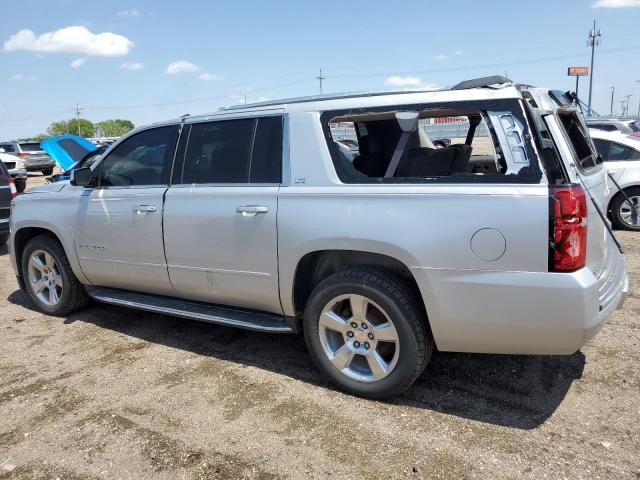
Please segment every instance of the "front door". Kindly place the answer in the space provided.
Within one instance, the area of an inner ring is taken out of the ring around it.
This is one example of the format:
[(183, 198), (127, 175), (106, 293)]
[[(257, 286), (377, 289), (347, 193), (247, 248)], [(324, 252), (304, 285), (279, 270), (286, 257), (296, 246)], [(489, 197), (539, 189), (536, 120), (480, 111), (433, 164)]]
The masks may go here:
[(186, 126), (182, 137), (189, 140), (178, 151), (184, 151), (184, 157), (176, 160), (173, 183), (166, 195), (164, 215), (165, 249), (170, 279), (179, 296), (213, 303), (246, 307), (278, 313), (282, 312), (279, 300), (277, 250), (277, 198), (282, 166), (282, 116), (251, 118), (195, 123)]
[(178, 127), (174, 125), (144, 130), (126, 139), (112, 150), (96, 167), (97, 185), (93, 188), (86, 188), (82, 194), (75, 222), (75, 246), (83, 273), (93, 284), (159, 294), (173, 294), (169, 280), (163, 246), (162, 226), (163, 199), (166, 191), (177, 138)]

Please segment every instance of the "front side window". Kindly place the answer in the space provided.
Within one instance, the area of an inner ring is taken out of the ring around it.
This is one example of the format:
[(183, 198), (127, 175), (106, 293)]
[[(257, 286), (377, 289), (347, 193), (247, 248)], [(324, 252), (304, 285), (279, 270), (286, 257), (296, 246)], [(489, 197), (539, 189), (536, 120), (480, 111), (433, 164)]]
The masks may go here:
[(174, 125), (145, 130), (126, 139), (109, 154), (100, 165), (99, 187), (125, 186), (162, 185), (168, 184), (168, 174), (171, 166), (177, 138), (178, 126)]
[(636, 160), (640, 160), (640, 152), (628, 146), (615, 142), (598, 139), (594, 139), (594, 143), (598, 152), (602, 157), (604, 161), (617, 161)]
[(192, 124), (186, 134), (188, 138), (180, 184), (201, 184), (268, 183), (280, 183), (282, 172), (282, 117), (272, 117), (225, 120)]

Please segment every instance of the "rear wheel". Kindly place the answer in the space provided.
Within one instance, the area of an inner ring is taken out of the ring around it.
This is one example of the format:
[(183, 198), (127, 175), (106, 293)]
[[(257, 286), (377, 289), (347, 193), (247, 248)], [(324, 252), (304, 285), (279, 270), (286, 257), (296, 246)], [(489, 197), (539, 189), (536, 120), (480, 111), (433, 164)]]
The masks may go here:
[(80, 309), (86, 305), (89, 299), (84, 288), (76, 278), (71, 268), (67, 257), (62, 247), (58, 241), (46, 235), (40, 235), (30, 240), (25, 247), (22, 257), (22, 271), (27, 291), (39, 309), (45, 313), (57, 316), (64, 316)]
[(304, 325), (305, 339), (313, 360), (336, 386), (351, 393), (370, 398), (381, 398), (396, 395), (410, 387), (426, 366), (433, 349), (433, 343), (427, 331), (426, 320), (407, 286), (403, 282), (386, 272), (364, 269), (355, 269), (336, 273), (321, 282), (312, 293), (305, 311)]
[(53, 172), (53, 168), (50, 168), (42, 170), (42, 174), (45, 176), (53, 175), (52, 174)]
[(628, 202), (621, 193), (617, 195), (612, 202), (611, 207), (611, 215), (612, 221), (617, 228), (629, 230), (640, 230), (640, 188), (635, 187), (624, 190), (629, 200)]
[(22, 179), (18, 179), (20, 180), (15, 180), (15, 182), (17, 193), (23, 193), (26, 188), (26, 180)]

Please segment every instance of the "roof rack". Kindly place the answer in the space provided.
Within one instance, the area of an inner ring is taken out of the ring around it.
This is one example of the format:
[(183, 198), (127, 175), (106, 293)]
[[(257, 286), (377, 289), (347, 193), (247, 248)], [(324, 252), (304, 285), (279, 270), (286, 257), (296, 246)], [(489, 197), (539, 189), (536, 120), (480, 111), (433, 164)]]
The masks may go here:
[(237, 110), (249, 108), (258, 108), (295, 103), (303, 103), (328, 100), (345, 99), (360, 97), (369, 97), (390, 95), (411, 94), (428, 92), (433, 91), (438, 91), (441, 89), (425, 89), (421, 90), (384, 91), (374, 92), (369, 91), (365, 92), (355, 92), (317, 95), (311, 96), (295, 97), (255, 103), (235, 105), (226, 107), (222, 107), (218, 110), (222, 111)]
[(512, 83), (512, 81), (506, 77), (501, 75), (496, 75), (492, 76), (482, 77), (463, 81), (451, 87), (451, 90), (460, 90), (478, 88), (488, 87), (494, 85), (498, 85), (508, 83)]

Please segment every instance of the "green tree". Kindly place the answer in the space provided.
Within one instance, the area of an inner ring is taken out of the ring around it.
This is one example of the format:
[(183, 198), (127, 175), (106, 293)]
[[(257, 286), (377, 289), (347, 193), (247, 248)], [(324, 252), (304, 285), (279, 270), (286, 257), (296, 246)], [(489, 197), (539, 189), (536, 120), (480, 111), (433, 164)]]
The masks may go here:
[(71, 119), (51, 123), (47, 130), (47, 135), (54, 136), (68, 134), (78, 135), (79, 131), (81, 137), (91, 137), (95, 136), (96, 130), (95, 126), (91, 121), (84, 119), (76, 120), (78, 119)]
[(41, 133), (30, 137), (20, 138), (16, 141), (21, 142), (30, 142), (41, 141), (49, 137), (50, 136), (44, 133)]
[(95, 123), (97, 134), (98, 136), (105, 137), (117, 137), (121, 136), (125, 134), (134, 128), (134, 124), (130, 120), (122, 119), (112, 119), (103, 121)]

